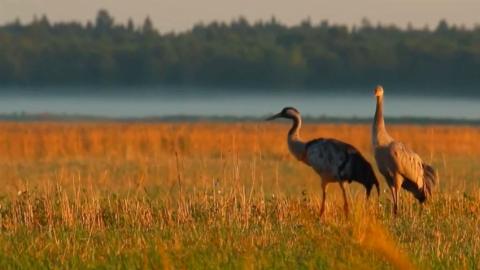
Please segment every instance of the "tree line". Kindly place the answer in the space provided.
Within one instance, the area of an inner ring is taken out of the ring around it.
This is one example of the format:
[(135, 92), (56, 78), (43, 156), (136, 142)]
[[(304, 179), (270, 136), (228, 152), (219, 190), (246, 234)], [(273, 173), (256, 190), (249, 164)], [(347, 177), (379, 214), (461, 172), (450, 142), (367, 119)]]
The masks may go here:
[(404, 29), (394, 26), (373, 25), (366, 19), (359, 25), (351, 28), (341, 25), (334, 25), (324, 21), (316, 24), (307, 19), (295, 26), (285, 26), (274, 18), (261, 22), (252, 23), (243, 18), (236, 19), (228, 23), (218, 22), (194, 25), (190, 30), (178, 33), (158, 33), (149, 17), (141, 26), (135, 25), (131, 20), (124, 24), (115, 22), (114, 18), (105, 10), (100, 10), (94, 21), (84, 24), (76, 22), (52, 23), (44, 16), (26, 24), (16, 21), (0, 26), (0, 85), (101, 84), (155, 84), (309, 86), (328, 84), (353, 84), (378, 81), (411, 84), (417, 83), (434, 84), (476, 84), (480, 82), (480, 27), (468, 28), (450, 25), (442, 19), (436, 27), (419, 29), (410, 27)]

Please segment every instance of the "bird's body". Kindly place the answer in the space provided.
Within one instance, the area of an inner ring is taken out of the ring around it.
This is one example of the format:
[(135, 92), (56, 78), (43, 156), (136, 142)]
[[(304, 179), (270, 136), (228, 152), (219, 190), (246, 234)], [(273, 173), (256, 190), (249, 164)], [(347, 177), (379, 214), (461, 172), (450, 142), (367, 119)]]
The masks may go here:
[(348, 204), (344, 184), (354, 181), (361, 183), (366, 189), (367, 198), (369, 197), (372, 187), (375, 186), (379, 194), (379, 185), (376, 177), (370, 164), (354, 146), (338, 140), (323, 138), (316, 139), (308, 142), (303, 142), (300, 137), (299, 132), (301, 125), (301, 120), (300, 113), (294, 108), (288, 107), (283, 109), (283, 111), (269, 119), (274, 119), (280, 117), (291, 119), (293, 120), (293, 125), (288, 134), (287, 139), (289, 150), (294, 157), (303, 162), (314, 169), (321, 178), (322, 182), (322, 186), (323, 196), (321, 213), (323, 214), (325, 206), (326, 192), (326, 186), (330, 183), (339, 183), (343, 193), (345, 205), (344, 206), (345, 212), (348, 213)]
[(372, 140), (375, 159), (379, 170), (384, 177), (391, 190), (394, 204), (394, 213), (397, 213), (399, 192), (400, 188), (403, 188), (410, 192), (422, 203), (430, 196), (434, 185), (438, 180), (435, 170), (429, 165), (423, 162), (419, 155), (418, 155), (402, 143), (396, 141), (390, 136), (386, 130), (383, 115), (383, 88), (379, 86), (376, 89), (377, 105), (372, 130)]
[(368, 193), (370, 192), (370, 188), (374, 185), (376, 179), (370, 164), (361, 154), (356, 148), (349, 144), (333, 139), (316, 139), (307, 143), (306, 148), (306, 163), (314, 169), (325, 181), (340, 182), (350, 182), (355, 181), (367, 184), (366, 188)]

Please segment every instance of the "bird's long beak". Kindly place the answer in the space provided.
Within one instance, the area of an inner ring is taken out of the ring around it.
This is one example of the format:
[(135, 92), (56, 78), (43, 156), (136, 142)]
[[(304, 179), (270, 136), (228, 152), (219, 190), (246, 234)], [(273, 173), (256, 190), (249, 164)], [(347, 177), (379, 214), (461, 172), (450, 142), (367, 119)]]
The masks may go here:
[(278, 113), (265, 119), (265, 121), (270, 121), (275, 119), (281, 117), (281, 113)]

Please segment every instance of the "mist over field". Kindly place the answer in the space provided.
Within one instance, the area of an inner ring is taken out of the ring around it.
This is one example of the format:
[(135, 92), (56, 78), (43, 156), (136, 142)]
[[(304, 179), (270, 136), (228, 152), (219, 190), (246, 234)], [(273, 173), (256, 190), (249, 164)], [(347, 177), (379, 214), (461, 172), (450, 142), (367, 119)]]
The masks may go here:
[[(273, 87), (265, 88), (197, 87), (156, 86), (146, 87), (109, 87), (79, 86), (75, 87), (8, 87), (3, 89), (0, 100), (0, 112), (5, 118), (21, 120), (36, 119), (86, 119), (90, 117), (116, 119), (147, 121), (157, 120), (184, 121), (213, 120), (217, 121), (252, 120), (258, 121), (286, 106), (293, 106), (299, 108), (306, 121), (329, 121), (371, 122), (376, 104), (370, 86), (358, 87), (301, 89), (297, 88), (278, 89)], [(441, 94), (423, 93), (421, 87), (405, 89), (386, 85), (388, 107), (385, 112), (391, 121), (411, 122), (429, 122), (468, 123), (464, 121), (480, 122), (480, 97), (472, 96), (465, 93), (454, 92)]]

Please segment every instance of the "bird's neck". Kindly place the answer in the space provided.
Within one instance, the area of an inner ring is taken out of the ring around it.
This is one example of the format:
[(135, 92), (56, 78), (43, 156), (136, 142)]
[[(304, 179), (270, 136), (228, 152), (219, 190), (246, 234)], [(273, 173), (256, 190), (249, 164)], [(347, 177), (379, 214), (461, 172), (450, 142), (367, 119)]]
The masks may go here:
[(288, 144), (289, 150), (296, 158), (300, 160), (304, 160), (305, 156), (305, 143), (301, 141), (300, 134), (300, 130), (302, 122), (300, 116), (296, 116), (292, 118), (293, 122), (293, 124), (288, 134), (287, 140)]
[(373, 126), (372, 129), (372, 142), (374, 146), (380, 146), (387, 145), (393, 140), (389, 135), (386, 129), (385, 124), (383, 113), (383, 96), (378, 96), (377, 99), (376, 109)]

